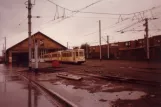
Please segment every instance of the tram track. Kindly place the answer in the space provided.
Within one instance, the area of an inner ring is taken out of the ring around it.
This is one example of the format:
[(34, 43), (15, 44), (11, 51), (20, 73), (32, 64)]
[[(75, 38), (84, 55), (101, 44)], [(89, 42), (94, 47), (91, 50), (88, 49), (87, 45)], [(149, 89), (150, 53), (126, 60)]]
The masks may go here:
[(138, 84), (152, 86), (157, 87), (161, 87), (161, 82), (155, 81), (150, 81), (139, 79), (126, 77), (114, 76), (109, 75), (105, 75), (91, 74), (79, 73), (75, 73), (71, 72), (76, 75), (90, 76), (90, 77), (102, 79), (112, 81), (120, 82), (129, 83)]
[[(78, 72), (80, 73), (76, 72), (67, 72), (70, 74), (76, 75), (80, 75), (89, 77), (102, 79), (104, 80), (113, 81), (125, 83), (136, 84), (151, 86), (158, 87), (156, 88), (160, 87), (159, 88), (161, 87), (161, 83), (156, 81), (148, 81), (135, 78), (126, 77), (116, 76), (106, 75), (100, 74), (84, 73)], [(49, 100), (53, 103), (57, 105), (59, 107), (77, 107), (77, 105), (76, 105), (70, 101), (69, 101), (63, 97), (59, 94), (48, 88), (48, 89), (41, 84), (37, 81), (33, 80), (35, 79), (30, 79), (26, 76), (29, 74), (23, 74), (19, 72), (18, 71), (18, 75), (19, 75), (24, 79), (27, 81), (31, 81), (32, 84), (36, 87), (41, 90), (41, 92), (45, 94), (45, 96), (49, 97)], [(57, 74), (56, 72), (55, 74)]]
[(23, 80), (28, 82), (30, 84), (38, 89), (43, 95), (47, 97), (47, 98), (50, 102), (58, 107), (78, 107), (78, 106), (71, 102), (66, 99), (62, 96), (52, 90), (45, 87), (41, 84), (35, 81), (29, 77), (23, 75), (17, 72), (18, 76), (23, 79)]

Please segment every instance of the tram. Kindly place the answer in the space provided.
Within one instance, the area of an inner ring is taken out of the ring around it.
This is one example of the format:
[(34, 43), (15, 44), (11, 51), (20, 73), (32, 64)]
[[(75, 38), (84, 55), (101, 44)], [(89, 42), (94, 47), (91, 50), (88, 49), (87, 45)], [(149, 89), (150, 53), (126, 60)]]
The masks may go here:
[(64, 62), (68, 63), (69, 62), (70, 63), (81, 64), (85, 62), (85, 60), (84, 49), (68, 49), (70, 50), (65, 50), (54, 52), (48, 53), (43, 55), (45, 56), (43, 57), (45, 62), (49, 62), (54, 61)]

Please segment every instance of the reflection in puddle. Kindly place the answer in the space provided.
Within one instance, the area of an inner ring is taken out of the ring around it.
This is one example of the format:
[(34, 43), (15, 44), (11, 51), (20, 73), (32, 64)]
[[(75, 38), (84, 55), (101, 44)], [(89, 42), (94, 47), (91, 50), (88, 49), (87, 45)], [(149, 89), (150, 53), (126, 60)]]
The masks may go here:
[(20, 81), (21, 80), (19, 76), (6, 76), (6, 81)]
[(141, 91), (129, 91), (113, 92), (102, 92), (90, 93), (86, 90), (78, 89), (74, 89), (74, 86), (70, 85), (63, 85), (62, 83), (58, 82), (56, 82), (54, 86), (56, 88), (57, 88), (61, 93), (63, 88), (66, 92), (71, 94), (74, 101), (77, 102), (78, 105), (82, 107), (111, 107), (112, 105), (111, 103), (114, 101), (119, 100), (117, 99), (122, 100), (137, 100), (141, 98), (146, 95), (146, 93)]
[(51, 102), (47, 100), (45, 96), (42, 95), (38, 89), (34, 88), (33, 87), (30, 83), (29, 85), (28, 82), (23, 81), (20, 77), (15, 74), (15, 72), (11, 72), (4, 66), (0, 65), (0, 107), (56, 107)]
[(40, 90), (38, 90), (34, 88), (30, 85), (24, 84), (24, 82), (23, 81), (19, 81), (17, 82), (6, 82), (6, 84), (2, 83), (0, 83), (0, 105), (2, 105), (2, 107), (53, 107), (53, 104), (48, 101), (39, 91)]
[(4, 80), (4, 76), (0, 75), (0, 82), (3, 82)]

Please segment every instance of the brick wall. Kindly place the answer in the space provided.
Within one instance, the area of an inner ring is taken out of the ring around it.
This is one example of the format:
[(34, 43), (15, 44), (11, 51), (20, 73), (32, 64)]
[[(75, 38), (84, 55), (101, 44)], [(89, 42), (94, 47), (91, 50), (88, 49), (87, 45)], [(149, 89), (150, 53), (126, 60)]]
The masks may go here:
[[(121, 59), (138, 60), (142, 60), (146, 59), (146, 54), (144, 46), (145, 46), (145, 40), (143, 39), (139, 39), (137, 40), (129, 41), (114, 43), (110, 44), (110, 58), (113, 59), (117, 59), (117, 58)], [(161, 60), (161, 35), (157, 35), (159, 36), (154, 36), (149, 38), (150, 50), (150, 59), (153, 60)], [(99, 46), (91, 46), (90, 49), (90, 58), (99, 58), (100, 53), (99, 52)], [(106, 59), (107, 57), (107, 46), (105, 45), (100, 46), (102, 47), (102, 58)]]

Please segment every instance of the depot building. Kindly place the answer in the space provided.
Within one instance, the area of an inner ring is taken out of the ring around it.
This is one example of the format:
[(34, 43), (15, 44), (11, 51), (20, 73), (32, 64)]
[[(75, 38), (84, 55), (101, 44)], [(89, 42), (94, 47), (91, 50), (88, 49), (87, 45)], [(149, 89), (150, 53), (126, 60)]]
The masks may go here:
[[(31, 56), (33, 61), (34, 59), (34, 45), (35, 41), (38, 41), (39, 50), (38, 51), (38, 55), (40, 63), (42, 61), (43, 63), (43, 55), (47, 53), (56, 51), (61, 50), (63, 50), (68, 49), (66, 47), (54, 40), (50, 38), (46, 35), (40, 32), (38, 32), (34, 34), (31, 37), (31, 45), (32, 49)], [(8, 49), (7, 50), (7, 61), (10, 63), (27, 63), (29, 60), (29, 55), (28, 50), (29, 52), (28, 43), (28, 39), (30, 38), (27, 38), (22, 41), (16, 44)]]

